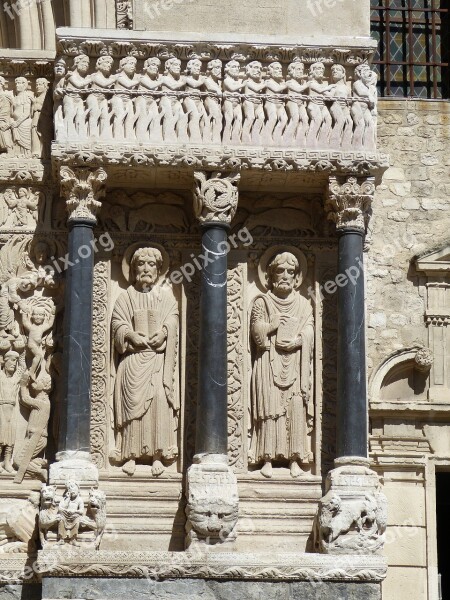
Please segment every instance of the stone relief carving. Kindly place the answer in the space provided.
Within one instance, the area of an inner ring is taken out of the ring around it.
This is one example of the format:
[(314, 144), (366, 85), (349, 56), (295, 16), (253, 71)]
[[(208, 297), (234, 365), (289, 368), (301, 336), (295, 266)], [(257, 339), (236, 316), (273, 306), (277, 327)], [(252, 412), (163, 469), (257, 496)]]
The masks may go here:
[(112, 316), (112, 333), (118, 363), (114, 391), (114, 407), (116, 436), (116, 447), (111, 456), (113, 460), (123, 463), (123, 471), (132, 476), (135, 471), (137, 461), (152, 461), (152, 473), (156, 477), (163, 473), (166, 465), (174, 463), (178, 456), (178, 423), (180, 406), (179, 385), (177, 366), (179, 314), (178, 303), (172, 290), (164, 284), (164, 277), (169, 267), (169, 257), (163, 247), (140, 244), (130, 247), (124, 258), (124, 272), (131, 285), (120, 295), (115, 304)]
[(101, 206), (99, 199), (105, 195), (105, 184), (107, 175), (104, 169), (100, 168), (95, 171), (87, 168), (78, 168), (74, 170), (66, 166), (60, 168), (61, 190), (66, 199), (66, 206), (69, 213), (69, 220), (80, 219), (96, 220), (96, 215)]
[(159, 56), (148, 56), (142, 66), (134, 53), (119, 59), (117, 74), (111, 74), (115, 57), (101, 54), (93, 71), (90, 57), (85, 54), (74, 56), (72, 69), (56, 81), (54, 95), (64, 126), (57, 128), (57, 142), (100, 138), (107, 141), (153, 143), (231, 144), (257, 146), (300, 146), (341, 149), (375, 149), (376, 113), (376, 78), (368, 64), (358, 65), (355, 70), (353, 88), (346, 82), (348, 67), (338, 63), (333, 64), (328, 75), (326, 62), (313, 62), (306, 77), (304, 63), (297, 60), (285, 65), (278, 61), (239, 61), (234, 58), (224, 64), (218, 57), (208, 61), (193, 53), (187, 61), (172, 55), (163, 65)]
[(19, 187), (19, 188), (9, 187), (0, 192), (0, 228), (5, 229), (35, 229), (38, 223), (42, 225), (44, 223), (45, 201), (45, 197), (43, 192), (35, 188)]
[(331, 176), (329, 182), (328, 196), (325, 208), (328, 212), (328, 218), (334, 222), (337, 229), (348, 228), (354, 228), (366, 231), (371, 213), (371, 208), (375, 190), (375, 179), (372, 177), (361, 179), (354, 177), (342, 178)]
[(90, 488), (88, 502), (86, 508), (81, 492), (80, 483), (70, 479), (66, 483), (63, 497), (57, 497), (57, 487), (44, 485), (41, 490), (41, 496), (39, 514), (39, 535), (42, 548), (57, 545), (83, 546), (83, 548), (90, 548), (99, 549), (106, 525), (106, 497), (103, 491), (94, 488)]
[(0, 555), (5, 554), (29, 552), (35, 550), (36, 546), (36, 519), (38, 514), (39, 504), (39, 492), (32, 492), (28, 499), (8, 499), (8, 502), (3, 501), (0, 509)]
[(132, 0), (116, 0), (116, 25), (118, 29), (133, 29), (133, 5)]
[(57, 313), (61, 307), (61, 285), (46, 262), (56, 253), (57, 244), (39, 239), (14, 237), (5, 244), (0, 251), (0, 269), (1, 277), (0, 300), (0, 442), (4, 455), (1, 465), (3, 472), (14, 475), (14, 481), (20, 483), (26, 474), (45, 481), (47, 477), (45, 451), (47, 446), (48, 428), (51, 406), (49, 395), (52, 389), (52, 376), (61, 353), (59, 327), (56, 322)]
[(262, 281), (268, 291), (255, 299), (251, 310), (250, 325), (251, 336), (255, 347), (252, 377), (252, 414), (253, 428), (251, 460), (257, 464), (264, 463), (260, 473), (269, 478), (273, 476), (273, 461), (289, 461), (292, 478), (302, 475), (302, 467), (308, 468), (313, 459), (310, 436), (313, 428), (314, 409), (311, 376), (314, 339), (314, 324), (312, 306), (298, 291), (307, 270), (306, 257), (297, 250), (286, 247), (269, 249), (261, 259), (259, 268)]
[(194, 172), (194, 179), (195, 183), (194, 190), (194, 213), (200, 223), (211, 221), (218, 221), (229, 224), (232, 220), (237, 210), (238, 198), (238, 186), (240, 179), (240, 174), (223, 174), (219, 172), (208, 173), (204, 172)]
[(41, 158), (49, 158), (50, 144), (52, 137), (52, 111), (51, 95), (49, 91), (50, 81), (42, 77), (37, 78), (35, 84), (36, 93), (31, 92), (29, 80), (23, 76), (16, 77), (14, 81), (14, 91), (8, 89), (9, 83), (4, 76), (0, 76), (0, 152), (5, 153), (8, 157)]

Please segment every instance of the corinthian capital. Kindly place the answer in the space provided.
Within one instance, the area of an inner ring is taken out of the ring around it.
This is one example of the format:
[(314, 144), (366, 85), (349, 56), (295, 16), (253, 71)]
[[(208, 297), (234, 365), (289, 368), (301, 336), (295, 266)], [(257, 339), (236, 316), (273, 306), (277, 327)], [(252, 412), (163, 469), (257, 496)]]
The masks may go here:
[(207, 173), (203, 172), (194, 172), (194, 178), (195, 182), (194, 189), (194, 212), (200, 223), (211, 222), (230, 224), (236, 212), (238, 203), (238, 186), (240, 179), (240, 174), (223, 174), (220, 172)]
[(372, 177), (365, 177), (361, 178), (353, 177), (333, 177), (329, 178), (329, 185), (327, 199), (325, 207), (328, 213), (328, 218), (336, 223), (337, 230), (352, 229), (358, 229), (364, 232), (366, 231), (371, 211), (372, 202), (375, 190), (375, 179)]
[(105, 195), (105, 184), (107, 177), (105, 170), (101, 168), (94, 170), (87, 168), (73, 168), (63, 166), (60, 171), (61, 187), (61, 191), (66, 200), (66, 206), (69, 214), (68, 221), (81, 220), (87, 220), (96, 221), (96, 214), (101, 207), (101, 202), (98, 200)]

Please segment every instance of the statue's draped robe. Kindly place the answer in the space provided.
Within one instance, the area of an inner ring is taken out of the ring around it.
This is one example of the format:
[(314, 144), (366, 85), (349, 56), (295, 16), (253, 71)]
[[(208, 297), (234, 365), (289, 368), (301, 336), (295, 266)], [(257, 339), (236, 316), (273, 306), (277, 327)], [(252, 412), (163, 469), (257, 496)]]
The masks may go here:
[(2, 371), (0, 371), (0, 446), (6, 446), (10, 447), (14, 446), (17, 415), (17, 410), (21, 373), (18, 369), (10, 378)]
[[(116, 349), (121, 356), (115, 383), (114, 400), (117, 427), (121, 436), (121, 450), (122, 460), (152, 457), (159, 453), (168, 461), (178, 456), (177, 437), (179, 402), (178, 379), (176, 375), (176, 361), (178, 338), (178, 325), (179, 319), (177, 302), (171, 290), (156, 286), (149, 292), (140, 292), (130, 286), (116, 301), (112, 317), (112, 329)], [(136, 312), (145, 310), (157, 315), (156, 330), (166, 329), (167, 335), (165, 343), (157, 352), (152, 349), (135, 349), (126, 339), (127, 333), (136, 332)]]
[[(256, 461), (283, 459), (294, 459), (306, 464), (313, 459), (310, 442), (308, 420), (313, 417), (314, 411), (311, 387), (311, 372), (314, 335), (313, 313), (310, 303), (298, 293), (293, 293), (288, 299), (281, 299), (270, 292), (255, 299), (251, 315), (251, 333), (256, 345), (256, 355), (252, 376), (252, 405), (254, 429), (252, 448)], [(271, 319), (276, 315), (285, 315), (293, 326), (288, 335), (292, 340), (301, 335), (303, 343), (301, 348), (291, 352), (286, 352), (276, 347), (277, 332), (269, 333)]]

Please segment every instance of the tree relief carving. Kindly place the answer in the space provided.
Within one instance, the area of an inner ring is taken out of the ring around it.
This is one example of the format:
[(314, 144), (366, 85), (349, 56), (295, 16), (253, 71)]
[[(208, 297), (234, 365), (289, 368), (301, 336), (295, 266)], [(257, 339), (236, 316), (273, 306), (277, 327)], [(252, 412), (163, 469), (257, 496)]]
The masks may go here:
[(307, 260), (303, 253), (291, 247), (275, 247), (268, 250), (260, 260), (259, 271), (261, 282), (268, 291), (257, 296), (251, 308), (250, 329), (253, 351), (253, 365), (251, 389), (252, 424), (252, 437), (249, 462), (262, 465), (261, 474), (268, 478), (272, 477), (274, 464), (289, 463), (291, 477), (297, 477), (310, 467), (313, 460), (311, 442), (314, 414), (312, 375), (312, 363), (314, 343), (314, 323), (312, 307), (299, 291), (302, 280), (307, 272)]
[(116, 446), (111, 455), (112, 460), (122, 465), (123, 471), (131, 476), (135, 472), (137, 462), (152, 463), (152, 476), (157, 477), (163, 473), (166, 467), (176, 462), (179, 453), (178, 428), (180, 405), (179, 379), (177, 366), (179, 317), (178, 302), (172, 290), (165, 282), (165, 276), (169, 268), (169, 256), (162, 246), (140, 244), (130, 246), (123, 259), (124, 274), (131, 284), (127, 290), (122, 292), (115, 303), (112, 316), (112, 333), (116, 368), (114, 390), (114, 412), (116, 439)]

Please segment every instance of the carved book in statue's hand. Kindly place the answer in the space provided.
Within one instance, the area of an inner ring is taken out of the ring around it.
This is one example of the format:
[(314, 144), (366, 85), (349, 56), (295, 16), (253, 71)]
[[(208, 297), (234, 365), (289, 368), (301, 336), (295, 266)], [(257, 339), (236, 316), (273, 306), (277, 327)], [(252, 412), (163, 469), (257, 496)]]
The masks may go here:
[(278, 328), (276, 338), (276, 344), (282, 346), (292, 342), (293, 339), (297, 337), (298, 330), (299, 326), (299, 319), (295, 317), (287, 317), (281, 321), (280, 325)]
[(159, 323), (158, 315), (158, 311), (142, 309), (135, 311), (134, 316), (134, 321), (137, 333), (141, 333), (149, 338), (153, 337), (159, 330), (158, 321)]

